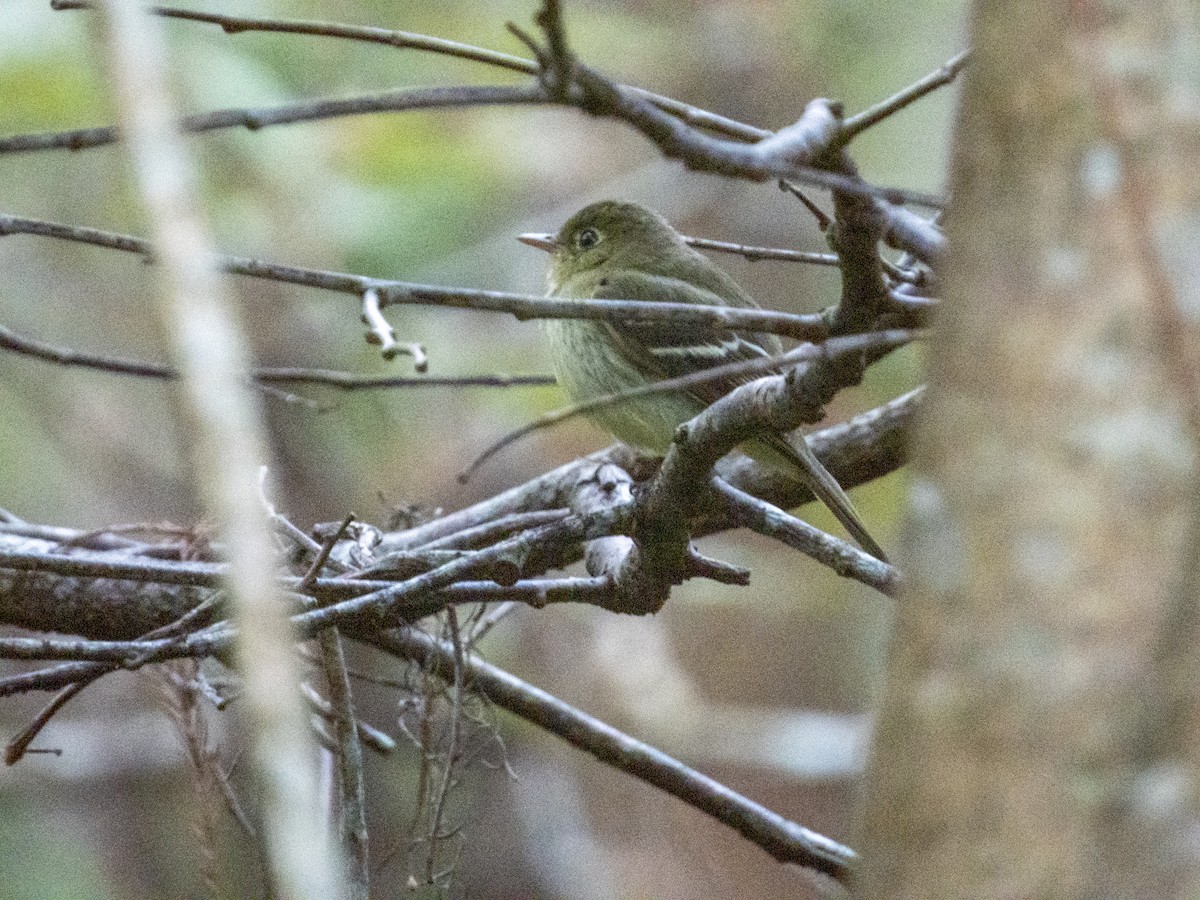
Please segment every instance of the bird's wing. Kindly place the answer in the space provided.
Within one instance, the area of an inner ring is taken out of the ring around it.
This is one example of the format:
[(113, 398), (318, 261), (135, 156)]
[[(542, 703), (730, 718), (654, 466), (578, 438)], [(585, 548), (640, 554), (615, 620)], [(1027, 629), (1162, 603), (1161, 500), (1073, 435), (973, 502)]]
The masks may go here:
[[(657, 380), (675, 377), (711, 367), (771, 356), (781, 351), (781, 345), (774, 335), (738, 331), (702, 323), (649, 322), (623, 321), (603, 324), (626, 360)], [(733, 298), (722, 296), (678, 278), (637, 272), (623, 272), (603, 279), (592, 294), (597, 299), (624, 299), (657, 302), (673, 302), (720, 306), (754, 306), (744, 295)], [(690, 391), (703, 405), (708, 405), (734, 388), (758, 376), (748, 375), (720, 379), (694, 386)]]
[[(656, 381), (681, 375), (705, 368), (774, 355), (782, 350), (777, 336), (735, 330), (712, 325), (623, 321), (602, 324), (625, 359)], [(888, 560), (880, 546), (870, 535), (848, 496), (800, 436), (794, 445), (781, 435), (764, 435), (756, 442), (769, 449), (768, 456), (782, 457), (819, 500), (829, 508), (862, 548), (882, 561)], [(717, 306), (755, 307), (755, 303), (734, 285), (727, 297), (681, 279), (638, 272), (625, 272), (601, 279), (592, 294), (595, 299), (623, 299), (662, 302), (700, 303)], [(689, 391), (702, 405), (709, 405), (739, 385), (762, 376), (757, 374), (722, 378), (693, 386)]]

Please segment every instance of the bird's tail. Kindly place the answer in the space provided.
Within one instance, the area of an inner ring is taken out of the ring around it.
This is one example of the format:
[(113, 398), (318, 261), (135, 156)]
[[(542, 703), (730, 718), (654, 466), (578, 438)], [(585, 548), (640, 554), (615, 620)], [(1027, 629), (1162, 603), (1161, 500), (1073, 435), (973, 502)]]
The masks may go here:
[[(769, 451), (761, 461), (778, 466), (786, 461), (786, 470), (795, 474), (835, 516), (864, 551), (887, 563), (886, 554), (867, 530), (850, 499), (833, 476), (816, 457), (802, 436), (795, 447), (781, 436), (774, 435), (758, 439), (754, 443)], [(752, 449), (751, 456), (758, 456)], [(783, 457), (779, 461), (771, 457)]]

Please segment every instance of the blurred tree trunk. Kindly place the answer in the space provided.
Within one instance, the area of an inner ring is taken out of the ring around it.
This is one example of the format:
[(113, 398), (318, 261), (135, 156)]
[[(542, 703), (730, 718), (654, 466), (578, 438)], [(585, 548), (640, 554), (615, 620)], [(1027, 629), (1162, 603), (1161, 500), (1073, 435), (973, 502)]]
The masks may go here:
[(1194, 897), (1200, 895), (1200, 623), (1197, 616), (1198, 534), (1196, 356), (1200, 294), (1200, 49), (1194, 2), (979, 0), (973, 24), (973, 57), (960, 110), (948, 224), (955, 254), (937, 339), (926, 418), (916, 457), (906, 569), (911, 589), (899, 603), (892, 655), (868, 778), (860, 892), (866, 898)]

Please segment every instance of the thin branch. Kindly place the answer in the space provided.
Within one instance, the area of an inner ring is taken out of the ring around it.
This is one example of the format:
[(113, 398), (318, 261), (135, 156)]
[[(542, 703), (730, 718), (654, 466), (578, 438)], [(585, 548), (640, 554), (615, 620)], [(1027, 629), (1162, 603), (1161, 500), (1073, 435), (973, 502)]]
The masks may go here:
[[(553, 375), (525, 375), (489, 374), (469, 376), (423, 377), (362, 375), (336, 370), (296, 367), (258, 367), (251, 370), (253, 381), (266, 384), (307, 384), (328, 387), (344, 391), (426, 387), (507, 387), (552, 386), (557, 382)], [(22, 335), (0, 324), (0, 348), (54, 364), (87, 368), (114, 374), (129, 375), (159, 380), (174, 380), (179, 377), (176, 368), (165, 365), (98, 354), (54, 345)]]
[(751, 145), (714, 138), (685, 125), (675, 118), (585, 66), (577, 64), (573, 75), (582, 92), (576, 102), (585, 112), (624, 120), (653, 142), (666, 157), (678, 159), (691, 169), (754, 181), (782, 178), (811, 185), (895, 203), (910, 203), (939, 209), (943, 204), (942, 198), (923, 192), (875, 185), (814, 167), (811, 163), (832, 147), (839, 131), (836, 117), (813, 112), (830, 109), (829, 101), (815, 99), (797, 122)]
[(113, 373), (163, 380), (176, 380), (179, 376), (177, 370), (169, 366), (90, 353), (69, 348), (56, 346), (19, 334), (0, 324), (0, 348), (54, 364), (86, 368)]
[(426, 884), (433, 886), (436, 882), (434, 868), (437, 847), (442, 839), (442, 824), (446, 803), (453, 780), (454, 769), (460, 753), (460, 736), (463, 714), (462, 708), (466, 662), (464, 656), (463, 645), (456, 612), (452, 607), (446, 610), (446, 624), (451, 637), (454, 668), (451, 683), (451, 708), (449, 720), (449, 733), (444, 754), (442, 779), (434, 797), (430, 825), (426, 863)]
[(487, 611), (473, 626), (466, 644), (472, 648), (486, 636), (497, 624), (510, 615), (518, 608), (517, 604), (511, 601), (506, 601)]
[(91, 673), (109, 671), (111, 667), (96, 663), (86, 662), (68, 662), (34, 671), (0, 678), (0, 698), (27, 692), (57, 690), (87, 678)]
[[(242, 17), (152, 5), (146, 11), (162, 17), (219, 25), (226, 33), (233, 35), (244, 32), (255, 31), (300, 34), (340, 38), (381, 44), (400, 49), (418, 49), (480, 62), (527, 74), (536, 74), (538, 68), (534, 62), (511, 55), (420, 34), (373, 27), (355, 26), (330, 22), (270, 19)], [(94, 3), (89, 0), (52, 0), (51, 7), (56, 10), (94, 9)]]
[(804, 553), (840, 575), (861, 582), (891, 598), (898, 592), (900, 577), (894, 566), (879, 560), (846, 542), (829, 535), (769, 503), (737, 489), (717, 476), (709, 482), (732, 520), (756, 532), (773, 538)]
[(389, 361), (402, 353), (413, 357), (415, 370), (419, 373), (427, 372), (428, 362), (424, 347), (416, 343), (400, 343), (396, 341), (392, 327), (381, 312), (379, 291), (373, 287), (364, 291), (362, 299), (362, 320), (368, 327), (367, 342), (380, 346), (380, 352), (383, 359)]
[[(544, 104), (550, 102), (540, 87), (477, 86), (450, 86), (412, 89), (402, 89), (338, 99), (328, 98), (261, 108), (229, 108), (185, 116), (178, 122), (182, 132), (192, 134), (237, 127), (256, 130), (272, 126), (293, 124), (347, 116), (437, 108), (469, 107), (503, 104)], [(117, 126), (101, 126), (67, 131), (18, 135), (0, 138), (0, 155), (63, 149), (75, 151), (113, 144), (122, 139)]]
[(953, 82), (969, 61), (970, 51), (966, 50), (954, 56), (938, 69), (891, 97), (843, 121), (840, 138), (841, 145), (847, 144), (863, 131), (875, 125), (935, 90)]
[[(378, 290), (385, 305), (400, 304), (427, 305), (508, 313), (521, 320), (540, 318), (619, 319), (633, 321), (667, 321), (774, 333), (800, 340), (818, 341), (827, 336), (827, 326), (820, 315), (803, 315), (766, 310), (624, 300), (588, 300), (553, 298), (508, 292), (449, 288), (274, 264), (246, 257), (216, 256), (217, 263), (223, 272), (359, 296), (371, 288)], [(21, 233), (85, 243), (152, 258), (151, 245), (143, 239), (84, 227), (64, 225), (0, 214), (0, 236)]]
[[(353, 513), (349, 513), (341, 521), (335, 529), (331, 531), (319, 547), (306, 572), (299, 582), (298, 589), (305, 591), (310, 590), (329, 561), (332, 553), (337, 543), (346, 533), (354, 521), (355, 517)], [(331, 567), (334, 574), (343, 574), (351, 568), (347, 565), (336, 561)], [(271, 513), (273, 517), (277, 515), (272, 507)]]
[(766, 260), (792, 261), (825, 266), (838, 266), (838, 258), (836, 254), (797, 251), (788, 249), (750, 246), (704, 238), (684, 236), (683, 241), (696, 248), (740, 255), (751, 261)]
[(466, 483), (475, 471), (502, 449), (535, 432), (601, 408), (620, 404), (643, 396), (680, 391), (697, 385), (734, 376), (748, 376), (772, 372), (818, 358), (824, 353), (835, 355), (865, 351), (881, 346), (893, 346), (895, 334), (885, 333), (886, 337), (874, 334), (835, 339), (818, 346), (807, 344), (777, 356), (751, 359), (705, 369), (674, 378), (661, 380), (626, 390), (602, 395), (546, 413), (529, 423), (508, 433), (484, 449), (458, 477), (459, 483)]
[(348, 882), (347, 900), (367, 900), (369, 893), (368, 832), (366, 821), (366, 805), (362, 747), (341, 638), (337, 628), (322, 631), (318, 638), (321, 650), (333, 717), (335, 742), (340, 773), (339, 832), (347, 864), (346, 878)]
[(570, 78), (574, 60), (567, 47), (560, 3), (556, 0), (545, 0), (535, 17), (535, 22), (541, 28), (547, 39), (547, 51), (548, 65), (539, 58), (539, 68), (550, 93), (557, 102), (566, 102), (571, 87)]
[[(389, 735), (361, 719), (356, 719), (355, 724), (362, 744), (380, 755), (386, 756), (395, 752), (397, 748), (396, 741)], [(300, 688), (304, 698), (311, 708), (324, 719), (333, 721), (336, 717), (333, 704), (307, 682), (302, 682)], [(371, 677), (347, 669), (347, 675), (352, 678), (368, 680), (376, 680)], [(314, 662), (320, 662), (319, 657), (305, 652), (303, 646), (300, 652), (307, 659)]]
[(6, 637), (0, 638), (0, 657), (18, 660), (55, 660), (89, 662), (105, 662), (129, 668), (173, 658), (210, 656), (229, 650), (236, 634), (230, 627), (204, 629), (180, 639), (170, 639), (110, 641), (78, 638), (34, 638)]
[(781, 190), (792, 195), (801, 202), (801, 203), (814, 218), (818, 230), (822, 233), (827, 233), (832, 224), (832, 219), (797, 185), (784, 178), (779, 180), (778, 185)]
[(476, 387), (498, 388), (555, 386), (556, 382), (554, 375), (534, 374), (509, 374), (499, 373), (457, 376), (423, 376), (419, 377), (362, 375), (332, 370), (282, 367), (254, 369), (255, 380), (275, 384), (310, 384), (328, 387), (344, 391), (372, 390), (398, 388), (449, 387), (453, 388)]
[(473, 527), (469, 527), (429, 542), (421, 547), (422, 551), (450, 549), (463, 550), (476, 549), (486, 546), (520, 531), (558, 520), (569, 514), (567, 509), (551, 509), (510, 514)]
[(4, 756), (5, 765), (13, 766), (29, 751), (29, 746), (55, 714), (68, 702), (80, 693), (100, 675), (109, 670), (107, 667), (100, 667), (103, 671), (98, 672), (95, 676), (82, 679), (61, 689), (39, 712), (27, 727), (9, 741), (5, 747)]

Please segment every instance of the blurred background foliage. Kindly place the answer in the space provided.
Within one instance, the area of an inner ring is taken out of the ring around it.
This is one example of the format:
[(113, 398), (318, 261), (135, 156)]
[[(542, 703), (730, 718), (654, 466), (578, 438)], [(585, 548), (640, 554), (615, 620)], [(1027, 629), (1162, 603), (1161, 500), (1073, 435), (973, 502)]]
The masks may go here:
[[(686, 172), (623, 125), (549, 107), (495, 107), (363, 116), (193, 137), (213, 230), (224, 252), (305, 266), (450, 285), (541, 292), (545, 258), (512, 240), (522, 230), (550, 231), (584, 203), (611, 196), (655, 206), (691, 235), (812, 250), (826, 249), (810, 215), (777, 188)], [(732, 533), (705, 541), (703, 550), (754, 569), (749, 590), (690, 581), (655, 619), (621, 619), (590, 609), (521, 610), (489, 637), (489, 657), (571, 702), (648, 740), (803, 824), (847, 840), (866, 709), (885, 641), (888, 602), (766, 541)], [(962, 48), (966, 0), (882, 4), (849, 0), (578, 1), (566, 3), (568, 34), (579, 57), (617, 78), (762, 127), (784, 126), (816, 95), (842, 99), (851, 113), (921, 77)], [(699, 814), (503, 716), (498, 723), (519, 781), (477, 765), (455, 791), (455, 818), (466, 830), (456, 889), (467, 897), (804, 896), (811, 884)], [(197, 859), (185, 812), (193, 802), (178, 740), (155, 705), (153, 677), (142, 674), (105, 678), (59, 716), (40, 742), (64, 755), (31, 757), (0, 775), (0, 872), (8, 897), (161, 897), (197, 894)], [(321, 407), (265, 397), (280, 508), (302, 525), (355, 513), (382, 524), (395, 508), (457, 508), (605, 444), (602, 433), (579, 421), (522, 442), (460, 486), (454, 476), (493, 438), (562, 402), (555, 389), (420, 389), (349, 395), (308, 393)], [(6, 354), (0, 360), (0, 504), (27, 520), (83, 527), (138, 521), (196, 523), (201, 513), (184, 467), (168, 389), (160, 383), (65, 369)], [(261, 106), (411, 86), (515, 83), (517, 75), (464, 60), (333, 39), (253, 33), (229, 36), (214, 26), (167, 21), (183, 110)], [(154, 271), (129, 255), (24, 236), (0, 239), (0, 322), (24, 334), (94, 352), (164, 361), (164, 345), (150, 310)], [(106, 125), (114, 119), (93, 15), (51, 11), (46, 0), (3, 0), (0, 22), (0, 134)], [(260, 363), (409, 374), (407, 358), (386, 365), (364, 341), (354, 298), (241, 279), (234, 283)], [(0, 158), (0, 209), (8, 213), (137, 234), (145, 229), (119, 148), (20, 155)], [(534, 0), (422, 3), (198, 0), (192, 7), (241, 15), (323, 19), (415, 31), (523, 55), (504, 21), (530, 24)], [(387, 311), (400, 339), (425, 343), (432, 375), (549, 371), (537, 326), (496, 314), (400, 307)], [(868, 133), (851, 148), (864, 176), (878, 183), (942, 190), (954, 93), (943, 90)], [(798, 311), (818, 310), (837, 298), (832, 270), (718, 257), (765, 306)], [(375, 863), (403, 838), (411, 812), (415, 751), (369, 763)], [(920, 355), (910, 350), (888, 359), (829, 409), (831, 422), (878, 404), (920, 381)], [(904, 476), (898, 474), (854, 493), (865, 517), (885, 545), (895, 547)], [(230, 828), (230, 895), (251, 895), (256, 862)], [(45, 698), (23, 696), (0, 707), (5, 734), (18, 732)], [(389, 729), (397, 714), (396, 691), (366, 690), (370, 718)], [(378, 897), (402, 896), (408, 866), (401, 852), (377, 879)], [(816, 525), (835, 527), (821, 510), (807, 509)]]

